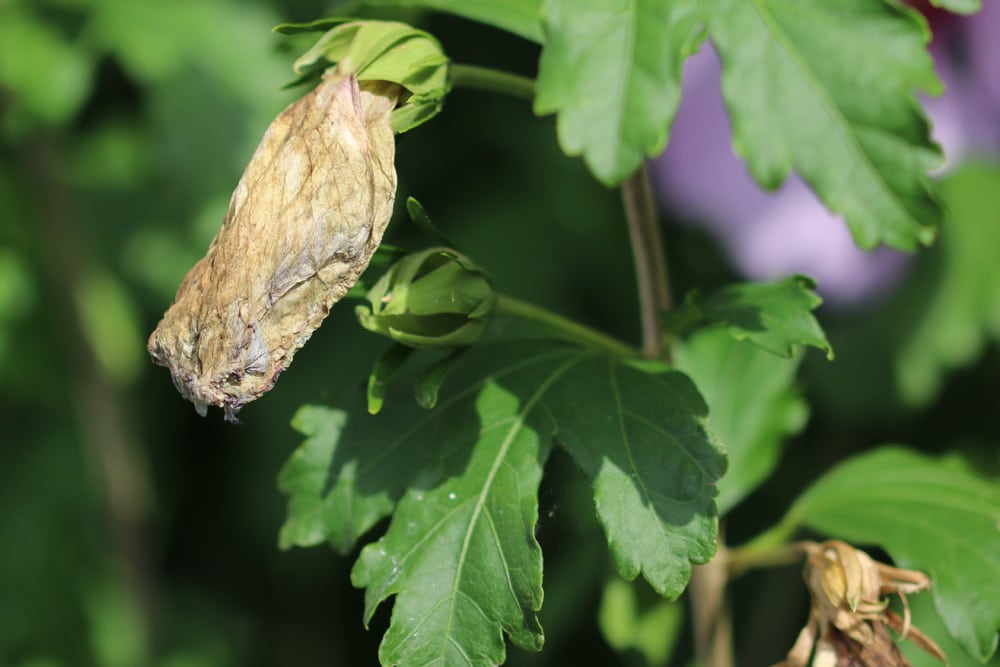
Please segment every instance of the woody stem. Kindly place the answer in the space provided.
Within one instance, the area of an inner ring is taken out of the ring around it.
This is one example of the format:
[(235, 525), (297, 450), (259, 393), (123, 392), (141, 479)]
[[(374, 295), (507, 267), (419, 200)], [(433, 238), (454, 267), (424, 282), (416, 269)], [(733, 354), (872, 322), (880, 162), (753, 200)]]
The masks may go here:
[(644, 356), (651, 358), (669, 358), (669, 350), (664, 344), (664, 338), (660, 319), (661, 313), (670, 307), (669, 283), (662, 241), (648, 179), (647, 166), (643, 165), (622, 183), (622, 199), (634, 256), (642, 332), (642, 347)]

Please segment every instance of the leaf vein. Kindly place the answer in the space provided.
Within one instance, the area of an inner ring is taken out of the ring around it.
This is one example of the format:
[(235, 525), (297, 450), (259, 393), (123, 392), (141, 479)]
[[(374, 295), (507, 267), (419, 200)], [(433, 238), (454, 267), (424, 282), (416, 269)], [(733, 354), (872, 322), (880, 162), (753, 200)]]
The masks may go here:
[(451, 631), (455, 609), (454, 601), (463, 575), (468, 552), (479, 516), (482, 512), (496, 476), (508, 452), (528, 415), (555, 380), (583, 358), (582, 355), (570, 359), (554, 370), (524, 405), (502, 442), (483, 484), (483, 490), (475, 499), (472, 516), (470, 517), (456, 565), (450, 598), (452, 602), (449, 607), (445, 633), (445, 639), (451, 636)]
[(885, 179), (872, 162), (870, 157), (860, 144), (851, 127), (850, 122), (828, 94), (810, 66), (800, 55), (797, 48), (778, 23), (770, 10), (764, 6), (763, 0), (752, 0), (752, 4), (763, 22), (776, 41), (794, 64), (813, 93), (826, 111), (833, 125), (838, 128), (842, 140), (855, 154), (861, 167), (868, 172), (872, 182), (877, 183), (884, 194), (901, 208), (914, 227), (920, 227), (920, 223), (912, 217), (904, 204), (900, 202)]

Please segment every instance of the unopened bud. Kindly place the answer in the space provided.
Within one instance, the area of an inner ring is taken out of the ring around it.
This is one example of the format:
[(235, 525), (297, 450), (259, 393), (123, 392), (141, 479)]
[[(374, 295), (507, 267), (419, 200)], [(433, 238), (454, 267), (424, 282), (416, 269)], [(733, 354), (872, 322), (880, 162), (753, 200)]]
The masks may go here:
[(406, 256), (391, 267), (366, 295), (371, 306), (357, 306), (356, 312), (361, 324), (368, 330), (385, 335), (400, 343), (414, 347), (453, 347), (470, 345), (480, 337), (496, 302), (496, 296), (488, 277), (469, 260), (450, 249), (433, 248)]

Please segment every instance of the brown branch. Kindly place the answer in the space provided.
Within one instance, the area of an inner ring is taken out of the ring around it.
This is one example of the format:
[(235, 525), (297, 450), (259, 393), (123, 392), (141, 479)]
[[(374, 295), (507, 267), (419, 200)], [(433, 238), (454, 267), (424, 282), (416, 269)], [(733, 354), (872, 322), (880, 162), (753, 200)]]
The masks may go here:
[[(669, 345), (665, 338), (660, 319), (661, 313), (671, 307), (669, 283), (663, 246), (645, 164), (622, 184), (622, 194), (635, 262), (642, 329), (643, 355), (650, 358), (670, 359)], [(697, 662), (704, 667), (729, 667), (733, 666), (731, 609), (726, 598), (726, 591), (729, 575), (721, 524), (720, 527), (719, 552), (713, 560), (706, 564), (693, 569), (689, 591)]]
[(634, 255), (642, 329), (643, 355), (650, 358), (667, 358), (669, 351), (664, 345), (660, 314), (671, 306), (665, 256), (654, 204), (649, 184), (646, 166), (644, 165), (622, 183), (622, 198)]

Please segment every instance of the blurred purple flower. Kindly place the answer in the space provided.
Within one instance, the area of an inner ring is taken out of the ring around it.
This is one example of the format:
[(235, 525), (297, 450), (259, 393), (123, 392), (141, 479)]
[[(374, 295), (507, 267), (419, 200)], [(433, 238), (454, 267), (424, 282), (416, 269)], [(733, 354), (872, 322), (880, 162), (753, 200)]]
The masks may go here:
[[(708, 44), (685, 66), (683, 97), (666, 151), (653, 167), (662, 202), (682, 217), (697, 221), (715, 234), (738, 269), (752, 279), (765, 280), (801, 272), (817, 278), (819, 290), (831, 303), (847, 305), (863, 302), (894, 287), (903, 273), (909, 256), (884, 247), (868, 253), (857, 249), (842, 218), (831, 214), (797, 175), (790, 176), (779, 190), (771, 194), (758, 187), (731, 148), (731, 128), (724, 106), (719, 80), (720, 62)], [(940, 98), (923, 100), (932, 123), (934, 139), (941, 144), (947, 157), (946, 170), (970, 154), (996, 153), (1000, 147), (1000, 2), (993, 2), (973, 17), (961, 17), (928, 10), (934, 36), (931, 51), (947, 92)]]

